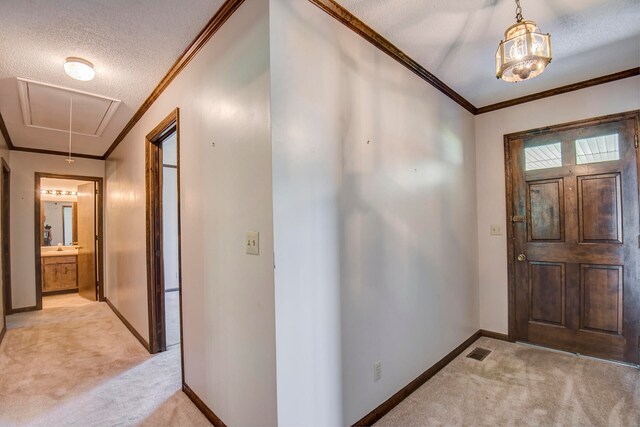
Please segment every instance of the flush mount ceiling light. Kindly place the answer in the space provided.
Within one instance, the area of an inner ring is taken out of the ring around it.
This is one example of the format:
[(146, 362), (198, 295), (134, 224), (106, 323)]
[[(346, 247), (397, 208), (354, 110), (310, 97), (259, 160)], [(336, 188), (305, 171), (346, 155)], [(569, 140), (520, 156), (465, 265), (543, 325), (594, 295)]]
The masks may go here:
[(523, 21), (522, 10), (519, 0), (515, 0), (516, 6), (516, 23), (508, 28), (505, 32), (505, 40), (501, 41), (496, 53), (496, 78), (509, 82), (518, 82), (532, 78), (541, 74), (552, 60), (550, 35), (541, 33), (534, 21)]
[(64, 69), (67, 75), (77, 80), (84, 81), (88, 81), (92, 80), (95, 76), (95, 71), (92, 63), (88, 61), (81, 58), (73, 57), (68, 57), (64, 65)]

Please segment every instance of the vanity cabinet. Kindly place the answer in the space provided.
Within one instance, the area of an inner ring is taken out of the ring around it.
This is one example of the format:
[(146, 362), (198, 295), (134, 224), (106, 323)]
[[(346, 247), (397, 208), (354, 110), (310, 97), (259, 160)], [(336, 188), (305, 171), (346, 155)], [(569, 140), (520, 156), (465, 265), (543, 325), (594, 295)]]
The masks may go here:
[(43, 293), (58, 291), (75, 290), (78, 288), (77, 273), (77, 256), (56, 256), (42, 257), (42, 289)]

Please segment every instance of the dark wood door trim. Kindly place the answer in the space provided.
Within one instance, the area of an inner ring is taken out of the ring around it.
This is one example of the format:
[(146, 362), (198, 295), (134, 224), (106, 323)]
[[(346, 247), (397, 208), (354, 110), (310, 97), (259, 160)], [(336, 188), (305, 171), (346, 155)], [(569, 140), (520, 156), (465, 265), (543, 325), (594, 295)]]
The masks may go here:
[(2, 227), (2, 240), (0, 248), (0, 261), (2, 264), (2, 278), (4, 308), (3, 312), (5, 316), (12, 313), (11, 272), (10, 229), (10, 177), (11, 171), (5, 159), (1, 157), (0, 174), (0, 205), (2, 220), (0, 227)]
[[(515, 341), (517, 336), (516, 301), (516, 281), (515, 274), (516, 270), (514, 233), (512, 219), (514, 212), (513, 206), (514, 186), (513, 166), (515, 161), (512, 151), (512, 144), (528, 136), (551, 133), (631, 119), (635, 120), (635, 133), (637, 138), (640, 131), (640, 110), (626, 112), (593, 118), (522, 131), (504, 135), (505, 175), (507, 226), (507, 257), (508, 279), (508, 337), (510, 341)], [(636, 154), (638, 168), (640, 172), (640, 155)], [(639, 192), (639, 203), (640, 201), (640, 190)]]
[(96, 211), (97, 219), (97, 231), (98, 241), (97, 245), (98, 253), (97, 259), (98, 279), (98, 301), (105, 301), (104, 264), (104, 214), (103, 209), (104, 203), (103, 199), (104, 189), (102, 177), (98, 177), (75, 175), (56, 174), (39, 172), (35, 172), (34, 176), (35, 186), (34, 209), (34, 229), (36, 293), (36, 305), (33, 309), (38, 310), (42, 310), (42, 283), (41, 260), (41, 237), (39, 232), (40, 226), (41, 204), (41, 178), (69, 179), (70, 180), (92, 181), (96, 183), (96, 191), (97, 207)]
[(164, 311), (164, 284), (162, 218), (162, 173), (163, 163), (161, 146), (163, 141), (175, 131), (176, 139), (177, 162), (176, 167), (177, 171), (178, 227), (178, 270), (180, 321), (180, 339), (182, 376), (184, 381), (184, 348), (183, 339), (181, 241), (180, 180), (180, 123), (179, 110), (177, 107), (149, 133), (145, 139), (146, 228), (147, 240), (147, 278), (149, 333), (149, 350), (152, 354), (166, 350), (166, 329)]

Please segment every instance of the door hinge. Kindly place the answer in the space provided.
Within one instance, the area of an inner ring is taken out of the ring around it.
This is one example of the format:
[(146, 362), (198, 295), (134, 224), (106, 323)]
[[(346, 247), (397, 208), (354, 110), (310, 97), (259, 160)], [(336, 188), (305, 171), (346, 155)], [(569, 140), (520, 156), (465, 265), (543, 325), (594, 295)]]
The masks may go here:
[(637, 132), (634, 137), (635, 143), (635, 148), (638, 149), (639, 147), (638, 137)]

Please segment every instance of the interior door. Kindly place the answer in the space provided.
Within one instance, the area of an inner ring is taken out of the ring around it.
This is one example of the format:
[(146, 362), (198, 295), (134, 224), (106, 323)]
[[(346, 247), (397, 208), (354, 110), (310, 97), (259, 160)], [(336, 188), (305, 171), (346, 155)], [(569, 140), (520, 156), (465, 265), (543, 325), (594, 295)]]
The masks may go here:
[(94, 301), (97, 299), (96, 262), (96, 242), (95, 219), (95, 183), (89, 183), (78, 186), (77, 197), (77, 218), (78, 254), (78, 269), (77, 267), (79, 293), (81, 297)]
[(640, 235), (638, 197), (638, 167), (634, 119), (628, 119), (528, 137), (511, 141), (513, 192), (513, 232), (515, 255), (515, 313), (516, 339), (563, 350), (637, 364), (640, 309)]

